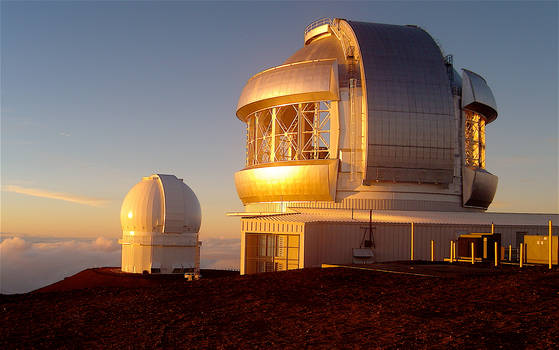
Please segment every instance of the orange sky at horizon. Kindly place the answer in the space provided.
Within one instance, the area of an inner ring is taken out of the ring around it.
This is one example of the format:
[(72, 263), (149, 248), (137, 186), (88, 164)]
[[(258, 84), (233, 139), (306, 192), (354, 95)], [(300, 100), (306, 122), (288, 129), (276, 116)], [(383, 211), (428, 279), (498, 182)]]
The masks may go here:
[[(52, 198), (8, 191), (4, 189), (1, 193), (2, 199), (1, 218), (1, 233), (8, 236), (24, 235), (42, 237), (60, 237), (67, 238), (71, 237), (90, 238), (100, 237), (117, 238), (122, 235), (120, 223), (120, 212), (121, 200), (104, 200), (104, 205), (91, 205), (69, 201), (65, 199)], [(221, 207), (216, 209), (201, 202), (202, 210), (202, 223), (200, 231), (200, 238), (236, 238), (239, 234), (240, 222), (238, 218), (227, 216)]]
[[(21, 186), (10, 186), (2, 189), (1, 232), (5, 235), (25, 235), (41, 237), (79, 237), (83, 238), (96, 237), (119, 238), (122, 233), (120, 225), (120, 208), (122, 199), (110, 199), (92, 198), (75, 194), (68, 194), (28, 188)], [(239, 218), (226, 216), (226, 212), (243, 210), (239, 202), (236, 207), (232, 202), (229, 209), (227, 203), (211, 203), (200, 200), (202, 209), (202, 223), (200, 233), (201, 239), (207, 238), (237, 238), (240, 231), (240, 223)], [(527, 196), (523, 206), (519, 206), (512, 196), (516, 196), (531, 189), (527, 187), (526, 189), (517, 189), (510, 197), (503, 193), (491, 206), (488, 211), (493, 212), (508, 212), (557, 213), (553, 208), (557, 208), (556, 199), (551, 195), (545, 200), (536, 200)]]

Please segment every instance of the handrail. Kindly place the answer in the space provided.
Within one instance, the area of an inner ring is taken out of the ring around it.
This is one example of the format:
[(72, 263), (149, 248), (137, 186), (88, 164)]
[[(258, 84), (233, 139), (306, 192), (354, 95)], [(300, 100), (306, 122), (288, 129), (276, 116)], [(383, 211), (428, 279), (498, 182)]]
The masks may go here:
[(313, 29), (326, 24), (331, 25), (333, 24), (332, 19), (328, 17), (324, 17), (324, 18), (319, 19), (312, 22), (306, 27), (304, 33), (305, 35)]

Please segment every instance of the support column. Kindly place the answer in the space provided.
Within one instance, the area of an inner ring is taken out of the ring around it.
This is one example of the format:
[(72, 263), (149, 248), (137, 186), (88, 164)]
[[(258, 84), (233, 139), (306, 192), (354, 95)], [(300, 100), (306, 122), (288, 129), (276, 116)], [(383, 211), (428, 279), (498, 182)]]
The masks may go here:
[[(355, 95), (356, 85), (356, 79), (353, 78), (349, 80), (350, 90), (349, 88), (350, 110), (350, 168), (351, 180), (355, 180), (356, 164), (357, 138), (357, 122), (355, 101), (356, 97)], [(353, 66), (353, 62), (350, 66)]]
[(247, 167), (252, 164), (250, 164), (250, 155), (252, 146), (250, 140), (251, 137), (250, 132), (250, 116), (247, 120), (246, 133), (246, 146), (245, 163), (245, 167)]
[(411, 248), (410, 255), (410, 260), (413, 261), (414, 259), (414, 224), (412, 221), (411, 226), (411, 240), (410, 244)]
[(552, 246), (552, 222), (553, 221), (549, 220), (548, 225), (549, 225), (548, 236), (548, 253), (549, 257), (548, 260), (548, 265), (549, 269), (552, 269), (552, 251), (553, 253)]
[(301, 160), (303, 159), (302, 150), (303, 152), (304, 142), (303, 138), (304, 122), (305, 122), (303, 114), (303, 108), (301, 103), (298, 104), (297, 113), (298, 122), (297, 133), (297, 151), (296, 158), (297, 160)]
[(522, 243), (520, 243), (520, 261), (519, 263), (521, 269), (523, 267), (524, 257), (524, 244)]
[(314, 105), (313, 126), (313, 159), (318, 159), (319, 147), (319, 137), (318, 131), (319, 133), (320, 119), (320, 104), (321, 103), (317, 102)]
[(431, 253), (431, 262), (434, 262), (435, 260), (435, 254), (434, 250), (435, 248), (435, 244), (434, 240), (432, 240), (430, 241), (431, 245), (430, 243)]
[(259, 150), (260, 150), (258, 142), (259, 136), (259, 119), (260, 113), (258, 112), (254, 114), (255, 122), (255, 129), (254, 148), (254, 161), (253, 166), (254, 164), (258, 164), (260, 163)]
[(273, 109), (272, 107), (271, 128), (271, 137), (270, 158), (270, 162), (274, 162), (275, 160), (276, 140), (276, 117), (277, 109), (275, 106)]

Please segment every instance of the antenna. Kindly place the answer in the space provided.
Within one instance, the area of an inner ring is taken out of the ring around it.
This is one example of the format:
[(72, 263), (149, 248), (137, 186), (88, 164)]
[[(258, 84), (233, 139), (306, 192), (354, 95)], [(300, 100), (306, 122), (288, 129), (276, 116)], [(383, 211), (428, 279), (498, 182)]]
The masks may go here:
[[(360, 248), (369, 248), (374, 249), (375, 247), (374, 236), (373, 231), (374, 229), (372, 225), (373, 212), (371, 208), (369, 218), (369, 223), (368, 227), (365, 228), (360, 246)], [(368, 232), (368, 239), (365, 239), (367, 234)]]

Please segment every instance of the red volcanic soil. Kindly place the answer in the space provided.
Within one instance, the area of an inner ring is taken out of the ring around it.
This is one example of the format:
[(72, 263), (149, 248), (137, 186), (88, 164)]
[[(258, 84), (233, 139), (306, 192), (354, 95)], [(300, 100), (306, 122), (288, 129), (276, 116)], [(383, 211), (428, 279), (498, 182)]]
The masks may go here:
[[(461, 266), (418, 264), (385, 264), (370, 266), (375, 269), (419, 273), (430, 276), (422, 276), (343, 268), (309, 269), (245, 276), (226, 276), (189, 282), (179, 279), (160, 279), (120, 276), (110, 271), (86, 270), (75, 276), (82, 282), (73, 281), (71, 277), (36, 293), (0, 296), (0, 348), (55, 347), (72, 348), (131, 347), (230, 348), (413, 348), (559, 348), (559, 271), (533, 267), (525, 269), (504, 266), (498, 269)], [(68, 290), (72, 284), (83, 289)]]
[[(133, 288), (153, 286), (158, 286), (174, 281), (184, 282), (184, 275), (143, 275), (123, 272), (117, 267), (107, 267), (103, 268), (94, 268), (85, 270), (77, 274), (50, 285), (44, 287), (34, 291), (31, 293), (57, 292), (100, 287), (114, 287)], [(239, 272), (234, 271), (216, 270), (202, 270), (201, 273), (204, 278), (213, 278), (239, 275)]]

